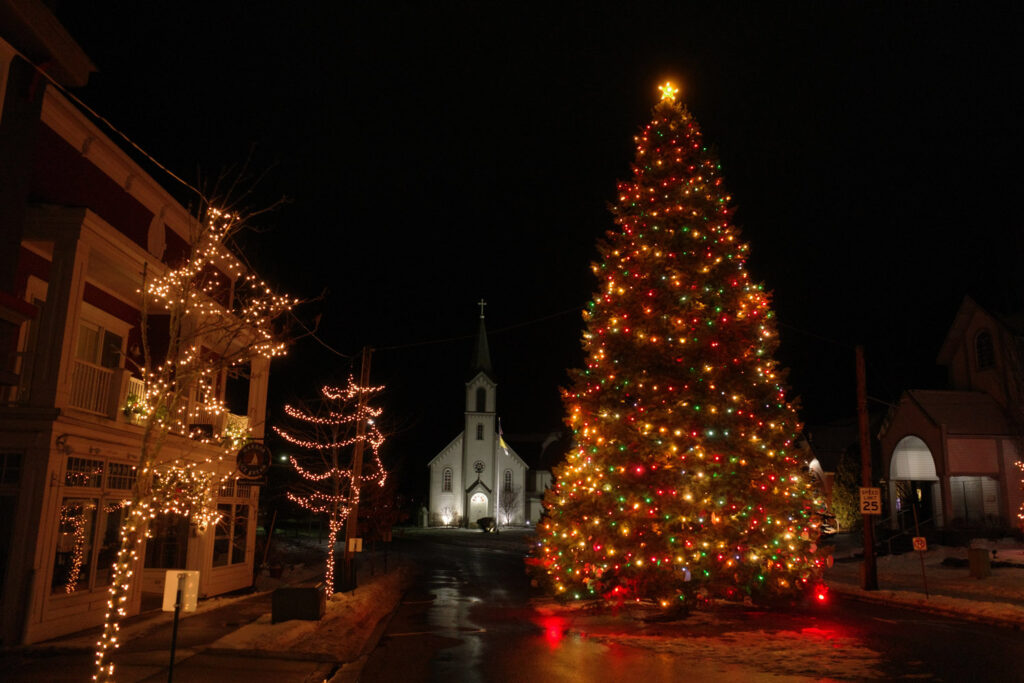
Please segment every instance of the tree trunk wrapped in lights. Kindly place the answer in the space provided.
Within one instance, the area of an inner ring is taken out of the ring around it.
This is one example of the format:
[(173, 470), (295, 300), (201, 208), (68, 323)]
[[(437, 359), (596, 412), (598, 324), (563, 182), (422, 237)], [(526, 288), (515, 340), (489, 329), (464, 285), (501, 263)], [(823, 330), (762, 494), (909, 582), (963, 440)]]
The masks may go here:
[[(1019, 507), (1017, 516), (1018, 520), (1018, 528), (1024, 533), (1024, 502)], [(1014, 465), (1021, 473), (1024, 473), (1024, 462), (1015, 460)], [(1019, 483), (1020, 490), (1024, 491), (1024, 478)]]
[[(285, 412), (294, 426), (290, 430), (273, 426), (274, 431), (287, 441), (306, 452), (299, 457), (291, 456), (290, 461), (300, 478), (296, 489), (287, 493), (288, 498), (305, 509), (327, 517), (328, 531), (325, 582), (329, 596), (335, 590), (335, 545), (349, 515), (358, 505), (365, 485), (385, 486), (387, 474), (379, 458), (379, 449), (384, 439), (375, 422), (382, 410), (368, 405), (368, 399), (384, 387), (362, 387), (350, 377), (345, 388), (322, 386), (321, 397), (314, 407), (303, 410), (286, 404)], [(369, 453), (363, 452), (363, 463), (359, 477), (353, 476), (352, 453), (359, 442), (369, 447)]]
[(601, 259), (592, 266), (600, 286), (584, 312), (585, 367), (572, 372), (572, 385), (562, 395), (575, 442), (544, 499), (545, 513), (530, 562), (536, 578), (558, 596), (571, 599), (654, 600), (666, 609), (687, 608), (711, 599), (769, 601), (794, 598), (819, 582), (824, 557), (817, 546), (820, 501), (794, 443), (801, 429), (795, 407), (786, 400), (783, 373), (772, 358), (777, 346), (776, 323), (764, 288), (751, 280), (744, 265), (749, 252), (732, 220), (733, 206), (723, 186), (719, 163), (708, 150), (689, 110), (675, 101), (672, 86), (665, 86), (650, 123), (637, 136), (632, 180), (620, 183), (613, 211), (615, 227), (598, 246)]
[[(96, 652), (94, 681), (114, 681), (114, 665), (108, 657), (119, 645), (119, 622), (126, 614), (125, 608), (149, 524), (159, 514), (183, 515), (201, 532), (217, 521), (216, 491), (229, 477), (223, 474), (225, 458), (230, 458), (248, 435), (198, 431), (193, 427), (197, 416), (217, 416), (227, 412), (224, 403), (215, 393), (215, 378), (256, 358), (272, 358), (286, 353), (279, 321), (298, 301), (279, 294), (243, 266), (224, 244), (244, 226), (248, 217), (207, 206), (200, 220), (193, 221), (190, 248), (181, 265), (143, 274), (141, 332), (143, 358), (136, 368), (144, 384), (142, 394), (131, 398), (133, 421), (142, 427), (141, 444), (131, 496), (122, 501), (127, 510), (120, 531), (120, 546), (112, 569), (108, 610)], [(154, 354), (149, 324), (155, 314), (165, 317), (167, 330), (166, 349)]]

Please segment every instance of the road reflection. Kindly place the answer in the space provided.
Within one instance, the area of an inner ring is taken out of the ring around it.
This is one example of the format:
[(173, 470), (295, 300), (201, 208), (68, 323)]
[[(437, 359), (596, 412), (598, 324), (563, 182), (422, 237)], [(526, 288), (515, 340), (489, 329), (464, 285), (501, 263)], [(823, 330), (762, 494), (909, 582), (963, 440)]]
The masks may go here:
[(557, 606), (531, 588), (524, 570), (522, 553), (412, 540), (402, 549), (422, 570), (367, 662), (360, 681), (499, 683), (621, 682), (658, 683), (663, 681), (786, 682), (928, 678), (935, 680), (969, 680), (970, 659), (962, 655), (973, 650), (987, 653), (986, 681), (1019, 680), (1019, 654), (1024, 654), (1017, 634), (881, 607), (833, 599), (787, 611), (750, 609), (740, 606), (697, 612), (678, 622), (644, 621), (642, 613), (574, 610)]

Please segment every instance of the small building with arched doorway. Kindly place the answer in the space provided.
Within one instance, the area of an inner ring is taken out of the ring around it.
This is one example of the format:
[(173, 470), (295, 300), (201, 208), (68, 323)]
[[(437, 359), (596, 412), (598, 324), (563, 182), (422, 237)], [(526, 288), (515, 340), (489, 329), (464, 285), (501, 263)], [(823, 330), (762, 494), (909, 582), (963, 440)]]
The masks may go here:
[(1021, 360), (1024, 349), (1024, 326), (1020, 317), (996, 316), (966, 296), (939, 352), (937, 363), (947, 368), (949, 390), (907, 390), (890, 411), (879, 433), (890, 524), (896, 528), (913, 529), (915, 513), (924, 528), (1006, 529), (1019, 525), (1017, 514), (1024, 500), (1019, 467), (1024, 439), (1024, 367)]
[(894, 528), (913, 529), (916, 522), (925, 528), (978, 527), (1005, 527), (1011, 524), (1020, 501), (1019, 485), (1012, 475), (1016, 470), (1012, 464), (1020, 458), (1015, 437), (1005, 413), (992, 397), (980, 392), (915, 390), (904, 393), (882, 432), (883, 477), (888, 501), (889, 521)]

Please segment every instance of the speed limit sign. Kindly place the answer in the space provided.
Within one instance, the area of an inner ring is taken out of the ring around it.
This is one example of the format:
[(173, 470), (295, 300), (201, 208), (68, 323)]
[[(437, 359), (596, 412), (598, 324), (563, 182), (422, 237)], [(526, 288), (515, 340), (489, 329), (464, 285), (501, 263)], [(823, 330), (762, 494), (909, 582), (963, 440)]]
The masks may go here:
[(922, 552), (927, 551), (927, 543), (925, 537), (912, 537), (913, 550)]
[(874, 514), (881, 514), (881, 495), (880, 488), (876, 487), (860, 487), (860, 512), (867, 515)]

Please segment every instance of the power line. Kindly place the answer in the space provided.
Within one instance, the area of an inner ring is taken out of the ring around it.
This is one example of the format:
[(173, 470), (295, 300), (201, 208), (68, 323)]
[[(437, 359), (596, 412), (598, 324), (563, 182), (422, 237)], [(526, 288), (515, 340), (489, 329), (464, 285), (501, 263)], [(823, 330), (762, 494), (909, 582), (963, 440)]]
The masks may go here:
[[(533, 325), (572, 313), (578, 313), (583, 310), (584, 304), (580, 306), (566, 309), (489, 331), (489, 335), (500, 334), (516, 329)], [(466, 334), (457, 336), (382, 347), (378, 350), (384, 351), (398, 350), (465, 340), (474, 338), (476, 334)]]
[(196, 194), (203, 203), (209, 205), (210, 203), (201, 191), (177, 175), (153, 157), (106, 118), (97, 112), (72, 93), (66, 89), (48, 73), (19, 51), (15, 50), (16, 54), (65, 96), (122, 139), (140, 154), (183, 186)]
[(854, 345), (825, 336), (818, 333), (806, 330), (780, 321), (775, 321), (778, 326), (825, 342), (848, 349), (853, 349)]

